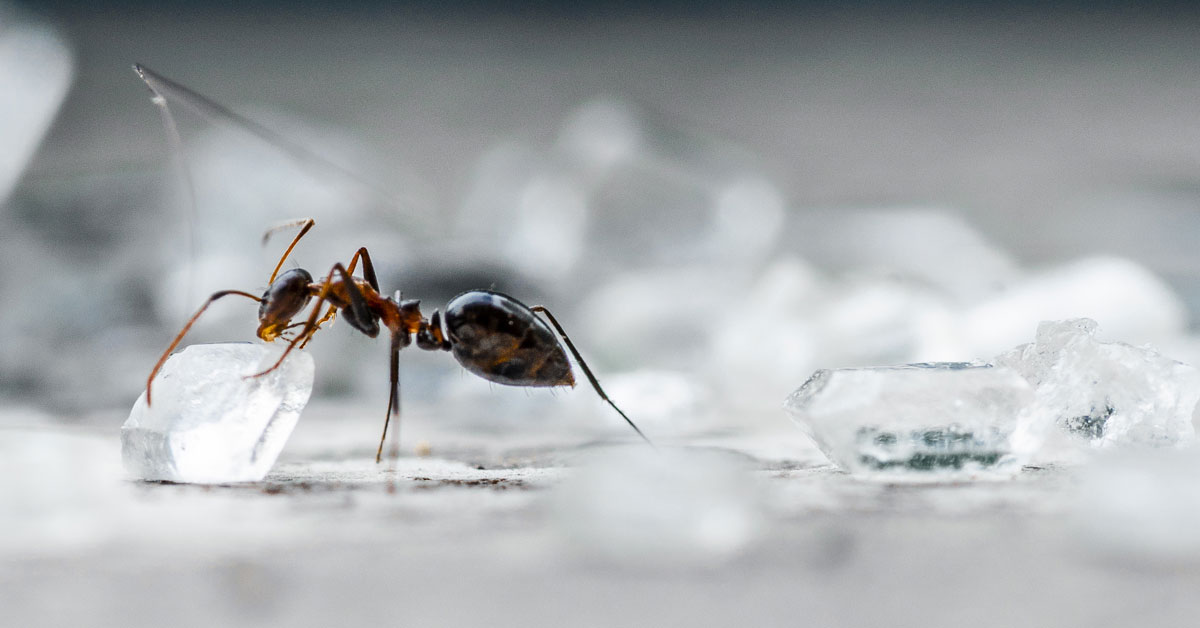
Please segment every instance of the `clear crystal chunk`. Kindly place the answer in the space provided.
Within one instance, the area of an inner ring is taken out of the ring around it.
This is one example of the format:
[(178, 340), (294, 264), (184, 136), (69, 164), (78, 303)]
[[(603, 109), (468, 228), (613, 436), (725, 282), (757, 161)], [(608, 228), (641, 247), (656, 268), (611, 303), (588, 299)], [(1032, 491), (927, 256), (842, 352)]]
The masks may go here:
[(1117, 446), (1177, 446), (1194, 440), (1193, 414), (1200, 396), (1200, 371), (1193, 367), (1163, 356), (1152, 350), (1117, 342), (1103, 342), (1095, 338), (1099, 326), (1091, 318), (1040, 323), (1034, 343), (1023, 345), (997, 357), (994, 363), (1014, 369), (1034, 386), (1036, 399), (1035, 413), (1040, 421), (1058, 426), (1076, 441), (1092, 448), (1107, 448)]
[(886, 367), (820, 370), (786, 400), (784, 408), (830, 459), (851, 473), (881, 477), (905, 476), (915, 479), (957, 479), (989, 475), (1006, 476), (1016, 473), (1033, 448), (1035, 438), (1029, 429), (1026, 409), (1033, 400), (1032, 388), (1020, 375), (1009, 369), (969, 363), (933, 363)]
[(146, 392), (138, 399), (122, 429), (122, 456), (127, 472), (140, 479), (196, 483), (255, 481), (263, 478), (277, 459), (311, 393), (314, 375), (313, 359), (304, 351), (293, 351), (277, 370), (257, 378), (244, 377), (269, 368), (280, 356), (280, 348), (248, 343), (193, 345), (171, 356), (153, 382), (152, 406), (146, 404)]

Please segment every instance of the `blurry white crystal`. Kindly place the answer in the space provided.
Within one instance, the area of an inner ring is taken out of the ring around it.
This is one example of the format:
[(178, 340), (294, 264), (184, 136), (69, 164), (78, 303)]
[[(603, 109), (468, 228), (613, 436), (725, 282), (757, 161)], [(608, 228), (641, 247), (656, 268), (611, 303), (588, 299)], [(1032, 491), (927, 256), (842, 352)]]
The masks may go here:
[[(663, 429), (674, 426), (680, 428), (702, 424), (709, 418), (712, 399), (710, 390), (698, 382), (694, 375), (681, 371), (646, 369), (640, 369), (606, 376), (603, 385), (609, 396), (618, 402), (625, 411), (637, 417), (638, 425), (654, 426), (661, 434)], [(591, 407), (603, 414), (610, 415), (611, 411), (605, 404), (591, 403)]]
[(6, 198), (47, 130), (67, 92), (73, 73), (73, 64), (69, 50), (60, 36), (47, 25), (27, 20), (13, 6), (0, 2), (0, 95), (0, 137), (4, 138), (0, 158), (0, 204)]
[(635, 269), (646, 266), (677, 266), (681, 264), (705, 264), (754, 265), (767, 257), (778, 238), (786, 211), (783, 193), (762, 174), (756, 159), (748, 152), (698, 130), (624, 102), (601, 98), (584, 104), (564, 121), (551, 163), (568, 165), (572, 173), (572, 185), (587, 211), (587, 232), (580, 264), (590, 271)]
[(820, 370), (785, 401), (785, 409), (830, 459), (849, 472), (863, 475), (925, 477), (932, 479), (966, 478), (984, 475), (1010, 475), (1019, 471), (1023, 460), (1035, 449), (1037, 435), (1031, 431), (1026, 411), (1033, 398), (1032, 389), (1023, 378), (1011, 369), (963, 363), (934, 363), (888, 367)]
[(997, 357), (994, 363), (1015, 369), (1036, 388), (1035, 412), (1039, 420), (1056, 424), (1079, 439), (1096, 448), (1131, 445), (1172, 446), (1190, 442), (1194, 437), (1192, 416), (1200, 396), (1200, 370), (1163, 356), (1152, 350), (1117, 342), (1102, 342), (1096, 339), (1097, 323), (1090, 319), (1075, 319), (1059, 322), (1043, 322), (1038, 326), (1035, 343), (1023, 345)]
[(820, 363), (842, 366), (938, 361), (952, 359), (962, 355), (954, 313), (941, 295), (915, 282), (884, 278), (844, 281), (832, 287), (812, 321), (821, 340)]
[[(764, 398), (776, 399), (795, 385), (790, 374), (812, 371), (818, 364), (825, 338), (814, 321), (828, 301), (828, 280), (807, 262), (794, 257), (785, 257), (767, 266), (749, 287), (746, 294), (732, 303), (725, 292), (715, 295), (702, 291), (713, 299), (709, 309), (721, 313), (715, 321), (706, 313), (703, 329), (709, 331), (711, 359), (693, 362), (709, 369), (722, 402), (736, 407), (755, 406), (765, 403)], [(761, 351), (764, 330), (770, 330), (770, 351)]]
[(507, 266), (541, 282), (573, 289), (624, 272), (636, 273), (648, 267), (670, 272), (683, 268), (750, 269), (768, 258), (777, 243), (786, 212), (785, 195), (765, 175), (750, 152), (625, 102), (600, 97), (582, 105), (565, 118), (554, 145), (537, 146), (507, 139), (487, 150), (476, 166), (453, 233)]
[[(893, 278), (857, 277), (846, 281), (825, 276), (804, 261), (793, 257), (779, 259), (765, 268), (739, 299), (735, 285), (714, 295), (709, 291), (699, 292), (713, 300), (702, 327), (711, 334), (712, 358), (699, 362), (709, 368), (722, 402), (740, 408), (776, 412), (778, 399), (796, 387), (795, 373), (809, 373), (819, 366), (843, 367), (948, 360), (963, 356), (963, 345), (958, 336), (954, 311), (944, 296), (923, 283)], [(773, 350), (760, 351), (766, 337)], [(710, 318), (713, 311), (721, 313), (715, 323)]]
[(641, 445), (591, 455), (558, 486), (553, 495), (555, 522), (564, 542), (578, 552), (592, 558), (645, 564), (713, 562), (729, 559), (752, 543), (762, 525), (760, 498), (746, 460), (733, 453), (717, 451), (656, 451)]
[(584, 249), (587, 224), (587, 206), (583, 191), (569, 177), (559, 176), (552, 172), (534, 174), (525, 184), (516, 201), (519, 220), (511, 226), (512, 232), (503, 244), (502, 255), (518, 270), (531, 277), (552, 281), (566, 279)]
[(1187, 328), (1187, 309), (1183, 302), (1165, 282), (1148, 269), (1130, 260), (1111, 257), (1095, 257), (1083, 259), (1033, 275), (1009, 286), (998, 294), (967, 309), (962, 315), (963, 337), (971, 340), (973, 350), (967, 355), (993, 355), (1028, 339), (1028, 330), (1042, 321), (1067, 319), (1087, 316), (1100, 322), (1111, 335), (1140, 342), (1159, 342), (1182, 334)]
[(616, 164), (636, 158), (638, 153), (645, 150), (646, 130), (638, 112), (628, 103), (605, 98), (598, 98), (579, 107), (565, 120), (559, 132), (558, 143), (563, 152), (581, 160), (581, 166), (588, 170), (603, 171)]
[[(306, 241), (307, 248), (330, 242), (342, 232), (371, 234), (367, 227), (386, 233), (391, 225), (385, 221), (378, 221), (375, 212), (383, 200), (362, 179), (373, 175), (352, 176), (331, 165), (317, 164), (237, 128), (220, 125), (206, 128), (191, 141), (188, 161), (195, 183), (198, 205), (206, 219), (197, 225), (200, 245), (205, 250), (238, 249), (238, 242), (230, 242), (230, 234), (242, 235), (251, 242), (257, 242), (265, 229), (275, 223), (302, 217), (312, 217), (317, 221), (319, 235), (315, 244)], [(373, 173), (372, 160), (364, 146), (343, 129), (315, 126), (273, 110), (249, 111), (248, 116), (259, 121), (300, 145), (318, 147), (322, 158), (356, 172)], [(394, 174), (394, 179), (407, 184), (407, 174), (402, 171)], [(290, 234), (278, 234), (285, 244)], [(343, 249), (335, 254), (347, 255)]]
[(577, 278), (575, 266), (586, 247), (588, 215), (583, 174), (544, 150), (513, 141), (503, 141), (486, 150), (474, 168), (468, 189), (454, 225), (454, 235), (474, 250), (474, 256), (493, 257), (546, 285)]
[[(745, 285), (746, 275), (725, 268), (698, 266), (681, 266), (648, 269), (618, 274), (594, 289), (578, 307), (580, 347), (587, 345), (589, 352), (602, 362), (674, 369), (690, 369), (706, 360), (708, 355), (707, 340), (719, 325), (714, 325), (714, 316), (730, 308), (730, 296)], [(627, 308), (622, 304), (637, 304)]]
[[(654, 441), (712, 430), (716, 423), (728, 418), (714, 407), (714, 395), (709, 384), (692, 373), (679, 370), (644, 368), (619, 372), (600, 372), (597, 376), (608, 396)], [(586, 382), (582, 382), (569, 394), (555, 396), (545, 412), (555, 424), (570, 428), (576, 435), (588, 435), (592, 438), (639, 440), (617, 413), (600, 399)]]
[(122, 455), (127, 472), (141, 479), (200, 483), (261, 480), (274, 464), (310, 395), (314, 376), (313, 359), (304, 351), (293, 351), (278, 369), (263, 377), (244, 379), (271, 366), (280, 356), (280, 348), (257, 344), (223, 344), (193, 345), (171, 356), (153, 383), (153, 406), (147, 406), (145, 393), (138, 399), (122, 429)]
[(789, 217), (787, 240), (792, 247), (824, 267), (837, 271), (871, 271), (891, 274), (925, 283), (958, 300), (972, 301), (1019, 277), (1018, 265), (1010, 254), (990, 242), (957, 212), (938, 208), (895, 207), (875, 209), (816, 209), (793, 212)]

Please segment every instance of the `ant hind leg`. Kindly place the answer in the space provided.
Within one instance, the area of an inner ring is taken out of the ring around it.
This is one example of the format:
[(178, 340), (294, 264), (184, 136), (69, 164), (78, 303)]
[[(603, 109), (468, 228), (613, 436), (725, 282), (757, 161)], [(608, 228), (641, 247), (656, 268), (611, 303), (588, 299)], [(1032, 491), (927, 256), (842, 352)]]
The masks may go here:
[(543, 314), (553, 326), (562, 339), (593, 388), (600, 398), (613, 408), (648, 445), (657, 450), (653, 443), (643, 433), (636, 425), (607, 395), (573, 343), (561, 325), (549, 310), (543, 306), (538, 305), (530, 308), (533, 312)]

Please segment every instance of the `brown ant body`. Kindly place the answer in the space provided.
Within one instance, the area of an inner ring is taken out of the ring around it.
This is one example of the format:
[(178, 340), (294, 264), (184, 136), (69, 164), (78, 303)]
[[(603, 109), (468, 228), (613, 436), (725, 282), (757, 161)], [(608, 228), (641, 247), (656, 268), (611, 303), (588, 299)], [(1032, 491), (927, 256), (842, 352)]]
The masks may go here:
[[(557, 332), (599, 396), (610, 405), (647, 443), (651, 443), (638, 427), (610, 400), (555, 317), (543, 306), (527, 306), (510, 296), (490, 290), (468, 291), (457, 296), (446, 305), (444, 325), (437, 309), (427, 320), (419, 310), (419, 301), (383, 296), (367, 248), (360, 248), (345, 266), (338, 262), (320, 282), (298, 267), (282, 273), (278, 272), (300, 239), (315, 225), (312, 218), (275, 227), (264, 236), (264, 241), (277, 229), (302, 226), (273, 270), (267, 289), (261, 297), (239, 290), (216, 291), (191, 317), (159, 359), (147, 379), (146, 402), (151, 403), (151, 386), (158, 371), (198, 318), (215, 301), (227, 295), (239, 295), (259, 302), (257, 337), (268, 342), (283, 337), (289, 344), (272, 367), (247, 377), (260, 377), (278, 368), (294, 348), (303, 348), (321, 326), (339, 313), (355, 329), (374, 339), (384, 328), (390, 333), (390, 391), (387, 416), (376, 459), (380, 460), (391, 416), (398, 414), (399, 352), (415, 340), (419, 348), (432, 351), (449, 351), (466, 370), (492, 382), (514, 386), (539, 387), (575, 386), (575, 379), (567, 356), (553, 331)], [(316, 301), (306, 321), (295, 323), (291, 322), (315, 297)], [(352, 275), (361, 261), (362, 277)], [(536, 316), (541, 313), (549, 323)]]

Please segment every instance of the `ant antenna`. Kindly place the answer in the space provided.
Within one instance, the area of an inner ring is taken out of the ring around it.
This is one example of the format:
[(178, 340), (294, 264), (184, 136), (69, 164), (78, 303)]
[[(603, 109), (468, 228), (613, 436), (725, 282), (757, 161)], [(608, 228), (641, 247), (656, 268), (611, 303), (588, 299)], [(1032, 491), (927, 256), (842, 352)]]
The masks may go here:
[[(358, 172), (334, 161), (268, 127), (246, 117), (190, 88), (159, 74), (139, 63), (134, 65), (134, 70), (150, 88), (165, 109), (165, 95), (169, 95), (199, 115), (209, 120), (218, 119), (230, 122), (266, 142), (278, 148), (300, 163), (322, 170), (335, 172), (365, 189), (387, 206), (396, 206), (393, 195), (379, 185), (362, 177)], [(407, 212), (411, 217), (415, 212)]]
[(284, 263), (297, 244), (303, 237), (315, 224), (315, 220), (311, 218), (305, 218), (291, 221), (277, 225), (267, 230), (262, 237), (262, 245), (265, 247), (274, 233), (281, 230), (297, 226), (303, 226), (291, 242), (277, 263), (267, 283), (269, 284), (273, 283)]
[(607, 395), (601, 387), (598, 381), (562, 327), (550, 311), (543, 306), (538, 305), (530, 308), (532, 311), (543, 314), (550, 322), (564, 340), (566, 345), (585, 374), (597, 394), (620, 415), (647, 444), (657, 451), (657, 447), (643, 433), (634, 423)]
[(192, 262), (188, 270), (188, 288), (184, 295), (189, 304), (192, 300), (192, 293), (196, 286), (195, 267), (198, 253), (197, 232), (196, 226), (198, 213), (195, 185), (187, 162), (178, 128), (165, 97), (156, 86), (155, 75), (140, 64), (136, 64), (132, 67), (152, 93), (151, 102), (159, 109), (162, 121), (167, 134), (173, 164), (185, 185), (187, 200), (187, 223), (189, 256)]

